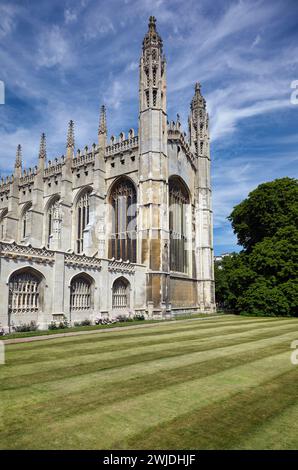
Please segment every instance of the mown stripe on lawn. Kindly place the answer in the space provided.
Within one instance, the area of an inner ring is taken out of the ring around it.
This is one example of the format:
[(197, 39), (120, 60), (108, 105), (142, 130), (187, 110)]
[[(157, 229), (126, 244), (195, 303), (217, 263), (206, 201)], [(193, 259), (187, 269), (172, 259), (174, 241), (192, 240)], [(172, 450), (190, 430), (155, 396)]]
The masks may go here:
[[(40, 426), (33, 429), (20, 429), (16, 431), (11, 424), (8, 429), (8, 433), (2, 440), (2, 447), (33, 448), (114, 448), (120, 446), (122, 442), (140, 433), (148, 427), (160, 425), (176, 417), (224, 399), (231, 395), (251, 387), (255, 387), (288, 371), (293, 367), (290, 363), (288, 352), (264, 358), (201, 378), (173, 385), (151, 392), (117, 401), (112, 404), (105, 405), (104, 396), (99, 407), (87, 412), (82, 411), (63, 419), (57, 420), (54, 403), (52, 405), (52, 415), (48, 416), (47, 422), (40, 422)], [(9, 436), (15, 436), (12, 441)]]
[[(127, 398), (158, 390), (170, 386), (198, 378), (202, 378), (261, 358), (265, 358), (285, 351), (285, 345), (283, 341), (276, 344), (258, 348), (254, 345), (249, 344), (246, 348), (232, 347), (213, 352), (201, 353), (203, 357), (192, 355), (192, 362), (184, 364), (179, 360), (174, 367), (163, 368), (149, 374), (129, 377), (125, 374), (113, 381), (107, 382), (102, 380), (82, 390), (76, 391), (65, 390), (56, 396), (55, 412), (57, 421), (67, 416), (75, 414), (84, 407), (84, 413), (102, 405), (102, 396), (105, 396), (105, 405)], [(34, 427), (34, 420), (47, 419), (47, 415), (52, 413), (53, 396), (42, 394), (39, 401), (35, 398), (26, 404), (18, 398), (16, 403), (10, 392), (5, 399), (1, 399), (7, 414), (18, 412), (19, 420), (17, 425), (23, 427), (23, 417), (25, 422), (29, 414), (34, 414), (31, 423)]]
[(60, 401), (60, 395), (64, 396), (73, 393), (85, 393), (85, 388), (89, 394), (90, 387), (106, 387), (108, 383), (113, 383), (117, 382), (117, 386), (121, 386), (120, 381), (148, 376), (148, 380), (153, 380), (154, 374), (170, 369), (175, 374), (175, 368), (184, 367), (198, 363), (215, 360), (220, 361), (224, 360), (226, 356), (232, 355), (236, 356), (243, 353), (247, 353), (277, 346), (287, 350), (295, 335), (293, 331), (276, 336), (258, 339), (254, 338), (252, 341), (233, 344), (230, 342), (224, 346), (218, 345), (212, 349), (202, 347), (196, 348), (195, 352), (185, 353), (185, 350), (181, 355), (169, 356), (160, 358), (156, 354), (151, 361), (141, 362), (134, 361), (127, 365), (122, 365), (122, 367), (112, 367), (99, 370), (95, 372), (91, 372), (80, 375), (76, 374), (70, 378), (65, 375), (61, 379), (49, 381), (45, 383), (32, 384), (32, 380), (28, 382), (27, 386), (22, 386), (17, 388), (4, 390), (0, 392), (3, 405), (11, 407), (16, 401), (21, 405), (24, 401), (30, 404), (34, 395), (34, 402), (57, 397)]
[[(35, 350), (30, 353), (30, 359), (26, 358), (26, 350), (22, 351), (21, 358), (17, 359), (15, 351), (7, 350), (6, 367), (0, 371), (3, 378), (11, 375), (11, 370), (13, 370), (16, 376), (24, 375), (33, 368), (30, 366), (33, 364), (35, 370), (38, 365), (42, 367), (43, 371), (55, 368), (63, 367), (64, 362), (67, 361), (69, 365), (75, 365), (84, 362), (85, 364), (96, 359), (95, 355), (98, 354), (100, 360), (105, 359), (105, 354), (109, 354), (109, 359), (121, 357), (128, 351), (136, 351), (141, 354), (146, 347), (155, 346), (155, 350), (162, 349), (168, 344), (187, 341), (206, 341), (210, 342), (210, 334), (200, 330), (196, 331), (191, 330), (187, 333), (176, 332), (173, 338), (170, 334), (165, 340), (161, 342), (152, 337), (150, 341), (144, 342), (138, 340), (138, 342), (129, 342), (121, 341), (112, 345), (105, 343), (98, 343), (87, 346), (77, 346), (71, 352), (71, 357), (69, 357), (70, 351), (66, 350), (62, 353), (60, 348), (58, 354), (54, 346), (41, 357), (40, 350)], [(293, 329), (294, 324), (285, 322), (280, 325), (271, 326), (267, 325), (261, 328), (248, 328), (230, 331), (226, 329), (224, 337), (227, 339), (235, 337), (243, 338), (248, 334), (254, 334), (254, 330), (257, 329), (259, 335), (264, 332), (275, 331), (277, 327), (281, 330)], [(213, 331), (212, 342), (222, 338), (224, 332), (220, 331)], [(184, 347), (181, 343), (179, 346)], [(37, 364), (42, 361), (42, 364)]]
[[(52, 343), (47, 349), (36, 348), (32, 349), (26, 348), (26, 343), (21, 350), (8, 349), (8, 364), (19, 365), (42, 362), (50, 362), (49, 355), (54, 358), (56, 364), (59, 359), (66, 357), (67, 351), (71, 352), (71, 357), (80, 356), (84, 353), (84, 356), (91, 355), (102, 352), (116, 352), (124, 351), (132, 347), (157, 345), (175, 342), (181, 342), (196, 339), (210, 338), (211, 329), (202, 329), (198, 326), (187, 329), (175, 329), (174, 331), (164, 335), (162, 340), (157, 336), (153, 334), (145, 339), (141, 334), (128, 340), (126, 336), (121, 338), (121, 340), (113, 340), (102, 342), (99, 337), (96, 341), (90, 342), (86, 344), (85, 342), (73, 344), (69, 347), (69, 342), (65, 339), (64, 348), (55, 348), (56, 345)], [(247, 325), (240, 325), (237, 327), (212, 328), (212, 337), (214, 338), (226, 333), (235, 334), (245, 331), (252, 331), (257, 329), (261, 332), (270, 328), (275, 329), (278, 325), (272, 325), (266, 322), (259, 324), (251, 323)], [(279, 325), (282, 329), (288, 325), (294, 326), (292, 322), (284, 322)], [(21, 356), (18, 351), (22, 351)]]
[[(263, 423), (260, 423), (253, 432), (250, 432), (247, 436), (243, 435), (239, 436), (239, 441), (235, 446), (236, 449), (261, 449), (270, 450), (287, 449), (298, 450), (298, 410), (297, 395), (296, 397), (296, 403), (291, 404), (287, 408), (276, 414), (276, 416), (273, 415)], [(297, 384), (297, 376), (295, 379)]]
[[(128, 440), (118, 443), (117, 447), (143, 449), (149, 448), (168, 449), (248, 449), (265, 448), (268, 437), (264, 431), (267, 426), (272, 429), (271, 420), (279, 420), (278, 416), (283, 413), (291, 413), (293, 405), (297, 404), (298, 394), (297, 382), (298, 376), (298, 371), (293, 369), (255, 387), (247, 389), (231, 396), (219, 402), (193, 410), (166, 423), (146, 429)], [(275, 427), (276, 432), (270, 444), (270, 448), (289, 448), (288, 438), (291, 438), (291, 448), (298, 449), (298, 433), (293, 428), (285, 426), (279, 429), (279, 436)], [(250, 440), (250, 436), (254, 436), (257, 431), (258, 439)], [(285, 419), (285, 424), (289, 421)], [(285, 441), (283, 445), (282, 437)]]
[(178, 346), (176, 342), (170, 343), (159, 343), (153, 347), (147, 346), (138, 348), (134, 347), (128, 348), (124, 351), (107, 352), (101, 351), (92, 355), (81, 355), (73, 358), (66, 355), (65, 359), (56, 360), (54, 354), (52, 359), (46, 362), (41, 365), (33, 363), (15, 366), (11, 363), (8, 355), (8, 362), (2, 370), (1, 390), (16, 388), (30, 384), (35, 384), (75, 375), (81, 375), (109, 368), (120, 367), (138, 362), (144, 362), (153, 360), (157, 358), (178, 356), (201, 350), (206, 350), (231, 344), (238, 344), (249, 340), (253, 341), (273, 336), (279, 336), (282, 330), (284, 333), (293, 331), (292, 325), (281, 325), (279, 329), (273, 328), (261, 329), (257, 332), (249, 330), (241, 333), (233, 333), (222, 336), (204, 337), (202, 339), (198, 333), (197, 339), (189, 341)]
[(7, 345), (7, 350), (16, 352), (22, 350), (26, 351), (35, 350), (41, 351), (42, 349), (49, 350), (53, 348), (68, 347), (71, 351), (75, 345), (88, 345), (92, 343), (98, 343), (115, 342), (115, 345), (124, 338), (131, 340), (140, 338), (153, 337), (163, 337), (167, 335), (175, 334), (178, 329), (181, 332), (195, 330), (207, 330), (214, 331), (218, 329), (221, 330), (225, 327), (234, 327), (239, 328), (240, 324), (246, 326), (257, 324), (278, 323), (294, 323), (296, 319), (282, 318), (264, 318), (249, 320), (245, 317), (237, 319), (213, 320), (201, 322), (187, 322), (181, 321), (171, 324), (161, 324), (154, 328), (147, 328), (143, 330), (138, 329), (130, 330), (125, 330), (117, 332), (111, 331), (106, 334), (64, 337), (62, 338), (53, 338), (51, 342), (47, 341), (42, 342), (20, 343)]

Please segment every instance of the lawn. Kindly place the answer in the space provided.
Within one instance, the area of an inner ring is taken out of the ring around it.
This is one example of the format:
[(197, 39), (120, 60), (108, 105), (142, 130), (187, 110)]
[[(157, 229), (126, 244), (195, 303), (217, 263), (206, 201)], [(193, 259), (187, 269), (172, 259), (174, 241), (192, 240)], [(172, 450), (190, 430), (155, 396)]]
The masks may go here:
[(176, 449), (298, 449), (298, 366), (291, 363), (291, 341), (298, 339), (298, 319), (232, 317), (233, 316), (208, 319), (184, 320), (174, 323), (169, 322), (140, 329), (131, 329), (27, 343), (6, 345), (6, 364), (0, 366), (0, 449), (7, 449)]

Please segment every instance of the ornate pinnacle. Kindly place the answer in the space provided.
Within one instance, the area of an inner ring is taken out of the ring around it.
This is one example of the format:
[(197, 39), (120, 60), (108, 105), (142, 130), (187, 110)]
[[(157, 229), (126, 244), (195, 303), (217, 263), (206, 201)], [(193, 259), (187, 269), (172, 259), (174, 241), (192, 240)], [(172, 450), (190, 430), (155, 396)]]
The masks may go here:
[(74, 148), (74, 143), (75, 145), (74, 138), (74, 124), (73, 120), (70, 120), (69, 123), (68, 127), (67, 142), (67, 148)]
[(205, 99), (202, 95), (201, 90), (201, 84), (198, 82), (196, 82), (195, 85), (195, 93), (191, 103), (191, 108), (192, 110), (196, 108), (202, 108), (206, 109), (206, 103)]
[(149, 26), (149, 31), (156, 31), (156, 18), (154, 16), (150, 16), (149, 19), (148, 28)]
[(43, 134), (42, 132), (40, 141), (39, 158), (42, 159), (46, 159), (46, 137), (44, 133)]
[(104, 105), (102, 105), (100, 110), (100, 114), (99, 125), (98, 134), (105, 134), (107, 131), (106, 114), (106, 110)]
[(20, 143), (17, 147), (16, 156), (15, 164), (15, 168), (21, 168), (22, 166), (22, 149)]
[(201, 92), (201, 86), (200, 82), (196, 82), (195, 85), (195, 92)]

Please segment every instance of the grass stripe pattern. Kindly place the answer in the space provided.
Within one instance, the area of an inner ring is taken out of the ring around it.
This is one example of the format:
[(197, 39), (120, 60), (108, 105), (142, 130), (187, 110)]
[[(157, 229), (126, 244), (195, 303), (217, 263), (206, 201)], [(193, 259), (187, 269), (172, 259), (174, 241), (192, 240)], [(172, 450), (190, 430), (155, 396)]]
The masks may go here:
[(256, 318), (225, 316), (210, 320), (180, 321), (142, 329), (129, 329), (89, 335), (66, 337), (29, 343), (10, 344), (6, 346), (6, 364), (0, 366), (0, 449), (269, 449), (298, 449), (298, 366), (291, 363), (291, 343), (298, 338), (298, 318)]

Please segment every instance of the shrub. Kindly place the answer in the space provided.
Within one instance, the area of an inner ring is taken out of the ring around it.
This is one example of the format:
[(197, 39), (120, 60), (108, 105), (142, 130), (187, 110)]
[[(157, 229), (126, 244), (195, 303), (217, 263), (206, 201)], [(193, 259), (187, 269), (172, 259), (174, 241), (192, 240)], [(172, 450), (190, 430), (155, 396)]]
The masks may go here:
[(49, 330), (64, 329), (68, 328), (69, 326), (66, 316), (64, 314), (63, 319), (63, 320), (58, 323), (57, 321), (52, 321), (48, 327)]
[(84, 326), (88, 326), (92, 325), (92, 324), (91, 320), (87, 319), (86, 319), (82, 321), (81, 322), (77, 321), (74, 322), (74, 326), (77, 327)]
[(115, 319), (119, 322), (129, 322), (133, 321), (133, 319), (125, 315), (120, 315)]
[(38, 326), (35, 321), (31, 321), (30, 323), (24, 324), (19, 325), (14, 327), (14, 331), (17, 332), (23, 332), (36, 331), (38, 328)]
[(134, 316), (134, 320), (141, 320), (139, 321), (145, 320), (145, 318), (144, 314), (137, 314)]

